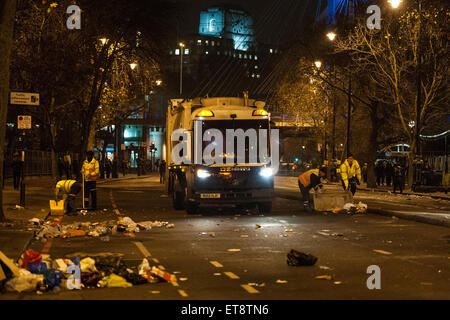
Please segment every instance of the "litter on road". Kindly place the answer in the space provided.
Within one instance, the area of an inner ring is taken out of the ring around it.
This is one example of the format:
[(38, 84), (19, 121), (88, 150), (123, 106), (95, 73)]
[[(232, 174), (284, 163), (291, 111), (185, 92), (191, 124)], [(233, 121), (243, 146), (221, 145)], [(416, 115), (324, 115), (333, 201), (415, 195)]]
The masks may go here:
[[(138, 268), (129, 267), (122, 260), (124, 254), (103, 253), (89, 256), (83, 253), (72, 254), (64, 258), (51, 259), (48, 254), (41, 254), (33, 250), (26, 250), (21, 257), (17, 264), (0, 252), (0, 274), (2, 278), (0, 283), (5, 285), (6, 291), (25, 292), (34, 291), (39, 294), (50, 291), (55, 292), (66, 289), (74, 289), (112, 287), (127, 288), (131, 286), (164, 281), (176, 283), (177, 280), (175, 276), (159, 268), (150, 265), (147, 259), (143, 259)], [(188, 278), (181, 278), (183, 282)]]
[(313, 255), (300, 252), (293, 249), (291, 249), (287, 256), (287, 264), (290, 266), (311, 266), (315, 264), (317, 260), (317, 257), (313, 256)]
[(332, 280), (332, 276), (328, 275), (319, 275), (321, 276), (316, 276), (315, 279), (320, 280)]
[[(174, 224), (170, 224), (165, 221), (152, 221), (134, 222), (130, 217), (118, 218), (120, 219), (93, 223), (89, 222), (79, 222), (65, 225), (61, 225), (56, 222), (46, 221), (41, 228), (35, 232), (35, 239), (37, 240), (62, 237), (60, 238), (81, 237), (85, 236), (96, 237), (102, 237), (101, 241), (109, 241), (109, 237), (103, 237), (111, 234), (115, 234), (119, 231), (125, 235), (130, 235), (136, 232), (143, 231), (147, 231), (156, 228), (164, 227), (169, 228), (174, 228)], [(32, 220), (34, 225), (39, 226), (33, 218)]]

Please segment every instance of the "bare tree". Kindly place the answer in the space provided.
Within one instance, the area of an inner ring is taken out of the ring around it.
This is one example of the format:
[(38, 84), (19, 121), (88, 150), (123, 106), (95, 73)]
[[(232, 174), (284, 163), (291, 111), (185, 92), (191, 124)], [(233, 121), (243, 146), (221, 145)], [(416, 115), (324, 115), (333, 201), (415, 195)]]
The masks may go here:
[[(16, 0), (5, 0), (0, 3), (0, 49), (0, 75), (0, 133), (0, 182), (3, 181), (3, 177), (4, 173), (3, 166), (5, 154), (4, 155), (6, 119), (8, 104), (10, 73), (10, 54), (12, 46), (14, 21), (16, 9)], [(0, 184), (0, 221), (5, 221), (6, 219), (3, 209), (3, 184)]]

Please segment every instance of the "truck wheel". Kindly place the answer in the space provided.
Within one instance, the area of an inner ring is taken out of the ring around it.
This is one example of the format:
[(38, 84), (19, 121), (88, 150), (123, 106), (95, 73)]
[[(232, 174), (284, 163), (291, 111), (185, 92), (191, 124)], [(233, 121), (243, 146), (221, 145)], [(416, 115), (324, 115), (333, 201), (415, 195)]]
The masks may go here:
[(272, 202), (261, 202), (263, 203), (258, 203), (258, 210), (260, 214), (270, 214), (272, 209)]
[(173, 194), (173, 206), (175, 210), (183, 210), (185, 207), (185, 193), (182, 191), (175, 191), (171, 194)]
[(194, 203), (188, 203), (190, 202), (186, 203), (186, 210), (188, 214), (196, 214), (198, 212), (199, 206), (198, 204)]

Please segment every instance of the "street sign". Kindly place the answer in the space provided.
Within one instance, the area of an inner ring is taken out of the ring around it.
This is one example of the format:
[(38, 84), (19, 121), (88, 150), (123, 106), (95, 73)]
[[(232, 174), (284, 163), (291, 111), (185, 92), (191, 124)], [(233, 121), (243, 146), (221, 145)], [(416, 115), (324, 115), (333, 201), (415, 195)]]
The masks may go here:
[(17, 128), (20, 129), (30, 129), (32, 128), (32, 124), (31, 123), (32, 117), (30, 116), (23, 115), (19, 115), (17, 119)]
[(10, 104), (23, 105), (33, 105), (38, 106), (39, 104), (39, 93), (33, 93), (15, 92), (11, 92), (10, 99)]

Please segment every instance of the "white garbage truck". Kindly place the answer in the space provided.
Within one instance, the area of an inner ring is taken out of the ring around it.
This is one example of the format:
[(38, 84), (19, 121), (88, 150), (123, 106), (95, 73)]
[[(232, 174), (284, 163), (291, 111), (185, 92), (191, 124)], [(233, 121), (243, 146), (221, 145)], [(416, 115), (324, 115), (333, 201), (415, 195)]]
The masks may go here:
[(170, 100), (166, 119), (166, 152), (167, 168), (165, 181), (169, 196), (173, 199), (173, 207), (178, 210), (185, 210), (190, 214), (195, 214), (200, 207), (257, 207), (260, 213), (271, 213), (274, 183), (272, 178), (277, 169), (274, 164), (278, 164), (278, 130), (275, 137), (270, 127), (270, 114), (264, 109), (265, 102), (247, 98), (244, 94), (244, 97), (211, 97), (186, 100), (174, 99)]

